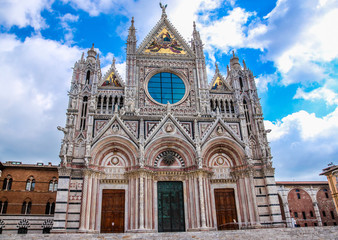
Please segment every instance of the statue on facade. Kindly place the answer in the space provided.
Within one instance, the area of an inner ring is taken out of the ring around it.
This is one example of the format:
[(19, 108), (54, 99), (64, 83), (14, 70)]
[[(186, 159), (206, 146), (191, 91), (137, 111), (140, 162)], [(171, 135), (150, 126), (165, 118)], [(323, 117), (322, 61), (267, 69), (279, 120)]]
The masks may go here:
[(91, 110), (95, 110), (96, 102), (95, 96), (94, 98), (93, 96), (90, 100), (90, 108)]
[(73, 146), (72, 142), (70, 142), (67, 153), (68, 156), (72, 156), (73, 154)]

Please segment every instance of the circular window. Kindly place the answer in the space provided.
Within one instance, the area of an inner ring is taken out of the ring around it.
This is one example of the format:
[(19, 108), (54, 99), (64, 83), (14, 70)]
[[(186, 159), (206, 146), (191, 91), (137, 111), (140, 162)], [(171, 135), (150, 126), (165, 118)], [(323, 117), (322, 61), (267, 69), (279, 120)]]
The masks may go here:
[(162, 72), (155, 75), (149, 80), (148, 85), (148, 91), (150, 96), (156, 101), (162, 104), (166, 104), (169, 102), (170, 104), (174, 104), (178, 102), (184, 97), (186, 89), (183, 80), (176, 75), (172, 73), (166, 72)]

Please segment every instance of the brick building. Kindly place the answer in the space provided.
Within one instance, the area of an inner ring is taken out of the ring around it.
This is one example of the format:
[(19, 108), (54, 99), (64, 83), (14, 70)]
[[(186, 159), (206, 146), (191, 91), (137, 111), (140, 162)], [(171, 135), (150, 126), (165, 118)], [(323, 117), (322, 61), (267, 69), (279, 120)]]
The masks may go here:
[(311, 181), (307, 182), (276, 182), (282, 214), (282, 218), (288, 227), (292, 227), (292, 222), (291, 218), (293, 218), (298, 226), (302, 227), (319, 226), (336, 226), (338, 223), (338, 217), (333, 200), (332, 196), (330, 192), (328, 182), (322, 181)]
[(23, 164), (19, 162), (10, 161), (5, 163), (0, 163), (1, 176), (0, 177), (0, 228), (4, 231), (10, 231), (23, 233), (26, 232), (36, 232), (49, 231), (53, 223), (53, 220), (58, 179), (57, 166), (53, 166), (50, 162), (47, 166), (41, 163), (33, 164)]

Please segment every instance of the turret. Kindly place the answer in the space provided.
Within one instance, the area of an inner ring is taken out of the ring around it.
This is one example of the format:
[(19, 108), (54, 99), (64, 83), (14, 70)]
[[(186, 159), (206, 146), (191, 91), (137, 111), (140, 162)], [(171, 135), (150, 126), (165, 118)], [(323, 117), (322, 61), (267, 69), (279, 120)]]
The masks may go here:
[(136, 52), (136, 41), (137, 43), (136, 36), (136, 30), (134, 26), (134, 17), (132, 17), (131, 24), (130, 29), (129, 27), (129, 32), (127, 40), (127, 54), (135, 54)]
[(91, 49), (88, 50), (87, 55), (88, 53), (87, 58), (87, 60), (91, 61), (95, 61), (96, 59), (97, 52), (94, 50), (94, 44), (93, 42)]
[(240, 70), (242, 69), (240, 63), (239, 65), (239, 60), (238, 56), (236, 56), (233, 50), (233, 55), (231, 59), (230, 60), (230, 66), (231, 70), (235, 69), (236, 70)]

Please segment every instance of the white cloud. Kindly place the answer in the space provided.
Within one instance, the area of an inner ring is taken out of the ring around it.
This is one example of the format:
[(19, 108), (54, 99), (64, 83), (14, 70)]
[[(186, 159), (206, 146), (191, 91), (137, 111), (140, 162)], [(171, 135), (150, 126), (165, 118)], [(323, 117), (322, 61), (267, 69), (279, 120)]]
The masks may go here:
[(92, 16), (97, 16), (101, 13), (108, 13), (112, 10), (117, 11), (121, 10), (118, 8), (121, 3), (120, 4), (118, 0), (62, 0), (62, 2), (67, 3), (68, 3), (77, 9), (80, 9), (87, 12)]
[(271, 141), (277, 140), (287, 134), (296, 129), (300, 134), (302, 140), (307, 141), (324, 137), (331, 137), (335, 136), (335, 142), (338, 143), (338, 139), (335, 135), (338, 131), (338, 108), (336, 108), (335, 111), (322, 118), (317, 118), (314, 113), (309, 113), (303, 110), (292, 114), (285, 117), (282, 120), (275, 123), (269, 121), (265, 121), (266, 127), (272, 129), (272, 132), (268, 136)]
[(336, 157), (338, 154), (338, 140), (337, 136), (338, 130), (338, 107), (333, 112), (323, 117), (318, 117), (305, 111), (300, 111), (287, 116), (281, 120), (276, 122), (265, 121), (265, 125), (267, 129), (272, 129), (271, 133), (268, 134), (268, 138), (271, 143), (272, 152), (274, 159), (274, 165), (276, 168), (276, 176), (277, 180), (288, 180), (292, 179), (301, 180), (325, 180), (318, 176), (321, 171), (328, 163), (337, 161)]
[(9, 28), (15, 25), (21, 28), (28, 26), (32, 26), (35, 30), (39, 30), (46, 27), (46, 24), (40, 13), (45, 9), (49, 10), (54, 0), (31, 0), (27, 1), (17, 0), (2, 0), (0, 10), (0, 24), (5, 26), (5, 27)]
[(325, 68), (317, 64), (319, 62), (329, 62), (338, 57), (338, 47), (336, 43), (338, 40), (338, 30), (335, 25), (338, 19), (338, 10), (336, 1), (325, 1), (311, 0), (307, 1), (283, 0), (279, 0), (274, 10), (266, 16), (267, 24), (267, 31), (261, 35), (256, 37), (255, 41), (265, 41), (264, 49), (267, 49), (266, 59), (273, 61), (282, 75), (283, 83), (287, 85), (297, 82), (303, 82), (319, 81), (325, 78)]
[[(1, 91), (0, 100), (3, 104), (0, 105), (0, 152), (1, 160), (21, 160), (27, 162), (46, 161), (44, 162), (53, 161), (58, 164), (57, 156), (60, 144), (59, 141), (61, 136), (56, 129), (56, 125), (63, 125), (65, 118), (65, 110), (67, 106), (67, 91), (69, 88), (72, 72), (71, 66), (80, 58), (81, 54), (80, 50), (75, 47), (71, 48), (54, 41), (43, 39), (39, 37), (26, 38), (23, 42), (17, 39), (15, 35), (7, 34), (2, 34), (0, 37), (0, 71), (3, 77), (0, 78)], [(47, 159), (51, 156), (56, 156), (52, 159)]]
[(325, 86), (321, 87), (320, 87), (309, 92), (305, 92), (302, 88), (298, 88), (294, 97), (292, 98), (297, 99), (303, 99), (312, 101), (319, 100), (323, 100), (329, 105), (334, 105), (334, 104), (338, 105), (338, 94), (333, 91), (329, 89)]
[(278, 77), (276, 73), (272, 74), (259, 75), (256, 79), (255, 77), (256, 86), (259, 92), (266, 92), (268, 89), (268, 85), (271, 85), (277, 82), (278, 81)]
[(79, 16), (70, 14), (69, 12), (61, 17), (60, 18), (61, 22), (61, 26), (64, 28), (65, 34), (64, 38), (67, 45), (70, 45), (75, 42), (73, 42), (73, 36), (74, 38), (73, 32), (77, 30), (76, 29), (71, 27), (70, 24), (71, 23), (77, 22), (79, 18)]
[(229, 52), (230, 48), (235, 48), (244, 46), (245, 37), (244, 32), (244, 25), (248, 20), (249, 17), (253, 15), (253, 13), (246, 12), (243, 8), (234, 8), (233, 10), (229, 11), (227, 15), (216, 21), (211, 22), (208, 20), (208, 25), (199, 25), (200, 27), (201, 36), (206, 44), (206, 50), (220, 49), (225, 52)]

